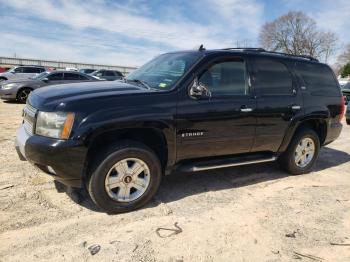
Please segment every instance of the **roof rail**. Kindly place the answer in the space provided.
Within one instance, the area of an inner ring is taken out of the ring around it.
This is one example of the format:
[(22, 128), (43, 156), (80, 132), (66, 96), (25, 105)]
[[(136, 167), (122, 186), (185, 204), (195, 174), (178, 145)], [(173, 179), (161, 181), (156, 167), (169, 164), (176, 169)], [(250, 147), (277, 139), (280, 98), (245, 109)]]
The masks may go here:
[(270, 54), (274, 54), (283, 56), (287, 56), (300, 58), (307, 59), (311, 61), (314, 61), (319, 62), (319, 60), (309, 55), (301, 55), (289, 54), (281, 52), (272, 51), (268, 51), (262, 48), (225, 48), (220, 50), (233, 50), (250, 51), (264, 53)]
[(301, 55), (289, 54), (281, 52), (271, 51), (264, 51), (267, 53), (279, 55), (294, 57), (307, 59), (311, 61), (314, 61), (319, 62), (319, 60), (318, 59), (313, 57), (309, 55)]
[(235, 48), (225, 48), (221, 50), (237, 50), (248, 51), (252, 51), (265, 52), (266, 50), (262, 48), (258, 48), (246, 47), (238, 48), (239, 47)]

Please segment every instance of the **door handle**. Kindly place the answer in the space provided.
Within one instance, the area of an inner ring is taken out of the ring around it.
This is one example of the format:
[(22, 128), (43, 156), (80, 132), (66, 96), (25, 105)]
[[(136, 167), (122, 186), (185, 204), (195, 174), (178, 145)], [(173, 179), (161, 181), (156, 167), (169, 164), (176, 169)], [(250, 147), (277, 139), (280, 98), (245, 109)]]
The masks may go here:
[(240, 111), (243, 112), (251, 112), (254, 110), (251, 108), (241, 108)]
[(292, 104), (291, 109), (296, 111), (301, 109), (301, 106), (299, 105), (293, 105)]

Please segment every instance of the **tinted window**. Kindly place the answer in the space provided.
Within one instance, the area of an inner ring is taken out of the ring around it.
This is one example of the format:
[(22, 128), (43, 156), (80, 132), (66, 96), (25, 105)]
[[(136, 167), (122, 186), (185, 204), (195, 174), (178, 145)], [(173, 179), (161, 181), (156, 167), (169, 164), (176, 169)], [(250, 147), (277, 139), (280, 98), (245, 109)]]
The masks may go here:
[(55, 73), (48, 75), (48, 76), (47, 78), (52, 81), (55, 80), (62, 80), (63, 78), (63, 73)]
[(41, 72), (39, 68), (31, 67), (23, 67), (23, 72), (26, 73), (39, 73)]
[(19, 68), (15, 68), (14, 71), (16, 73), (23, 73), (23, 67), (17, 67)]
[(64, 73), (64, 80), (80, 80), (80, 76), (79, 74), (69, 73)]
[(293, 81), (291, 75), (286, 66), (282, 63), (277, 61), (266, 59), (260, 59), (258, 58), (255, 63), (255, 80), (257, 93), (261, 95), (291, 95), (293, 92)]
[(85, 76), (81, 75), (79, 75), (79, 79), (82, 80), (89, 80), (89, 78)]
[(80, 70), (79, 71), (79, 72), (87, 74), (90, 74), (96, 71), (93, 69), (82, 69)]
[(112, 71), (105, 71), (104, 74), (104, 76), (115, 76), (115, 73)]
[(118, 76), (123, 76), (121, 72), (117, 71), (114, 71), (114, 73)]
[(296, 65), (296, 70), (301, 77), (302, 77), (304, 81), (306, 86), (306, 90), (307, 90), (313, 94), (318, 95), (334, 95), (339, 96), (339, 91), (336, 79), (334, 78), (333, 73), (329, 67), (321, 64), (303, 63), (298, 62)]
[(229, 61), (217, 63), (212, 66), (203, 73), (199, 79), (199, 83), (200, 82), (208, 87), (213, 94), (238, 95), (245, 95), (248, 93), (248, 89), (246, 79), (246, 69), (245, 62), (241, 60), (236, 61)]

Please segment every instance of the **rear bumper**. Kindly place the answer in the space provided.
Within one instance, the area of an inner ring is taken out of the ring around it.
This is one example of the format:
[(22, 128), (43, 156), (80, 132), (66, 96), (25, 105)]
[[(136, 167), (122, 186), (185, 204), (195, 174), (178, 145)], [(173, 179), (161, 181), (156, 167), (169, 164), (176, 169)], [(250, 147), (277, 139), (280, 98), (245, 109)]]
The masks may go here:
[(23, 126), (18, 129), (15, 144), (16, 150), (21, 160), (27, 160), (40, 169), (65, 185), (75, 187), (83, 187), (83, 175), (85, 158), (87, 151), (80, 141), (68, 140), (59, 140), (35, 135), (31, 136), (28, 135)]
[(328, 127), (327, 134), (324, 144), (325, 145), (326, 145), (332, 142), (338, 138), (339, 137), (342, 130), (343, 125), (340, 123), (330, 123)]

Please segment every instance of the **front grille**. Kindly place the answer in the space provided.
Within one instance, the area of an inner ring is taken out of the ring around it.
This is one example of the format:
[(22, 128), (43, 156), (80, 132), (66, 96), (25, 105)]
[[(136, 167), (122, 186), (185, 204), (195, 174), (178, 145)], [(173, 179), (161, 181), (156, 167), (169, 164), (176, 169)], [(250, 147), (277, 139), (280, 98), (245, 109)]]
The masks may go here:
[(23, 126), (29, 136), (33, 135), (35, 126), (37, 109), (36, 109), (27, 103), (23, 111)]

